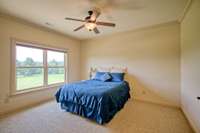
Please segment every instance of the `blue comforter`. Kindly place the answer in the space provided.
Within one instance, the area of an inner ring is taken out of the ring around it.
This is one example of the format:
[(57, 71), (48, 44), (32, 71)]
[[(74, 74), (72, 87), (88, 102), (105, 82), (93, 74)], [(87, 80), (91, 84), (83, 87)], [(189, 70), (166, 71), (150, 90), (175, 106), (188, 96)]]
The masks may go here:
[(82, 81), (64, 85), (58, 90), (56, 94), (56, 98), (57, 102), (61, 103), (61, 108), (66, 110), (66, 111), (78, 114), (87, 118), (95, 120), (100, 124), (102, 124), (110, 121), (115, 114), (123, 107), (125, 103), (130, 97), (129, 90), (129, 86), (127, 82), (126, 81), (120, 82), (105, 82), (94, 80), (85, 80), (87, 81)]

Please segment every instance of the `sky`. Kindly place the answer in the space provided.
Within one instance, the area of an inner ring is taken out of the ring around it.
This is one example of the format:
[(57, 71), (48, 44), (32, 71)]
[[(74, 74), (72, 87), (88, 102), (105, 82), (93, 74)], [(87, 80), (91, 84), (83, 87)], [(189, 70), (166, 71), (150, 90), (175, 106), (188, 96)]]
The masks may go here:
[[(16, 59), (20, 61), (25, 61), (27, 57), (29, 57), (33, 59), (34, 61), (38, 62), (42, 62), (43, 60), (43, 50), (34, 48), (29, 48), (21, 46), (16, 46)], [(54, 59), (57, 61), (63, 61), (64, 59), (64, 54), (59, 52), (52, 51), (48, 51), (47, 57), (49, 62), (50, 61)]]

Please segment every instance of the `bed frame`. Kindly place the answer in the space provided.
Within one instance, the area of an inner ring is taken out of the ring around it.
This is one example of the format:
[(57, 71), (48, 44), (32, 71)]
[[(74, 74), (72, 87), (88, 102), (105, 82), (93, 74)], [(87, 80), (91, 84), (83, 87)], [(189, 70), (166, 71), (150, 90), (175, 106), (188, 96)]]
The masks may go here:
[(128, 68), (126, 67), (117, 67), (111, 66), (113, 67), (90, 67), (89, 75), (90, 79), (91, 79), (96, 72), (100, 70), (100, 71), (105, 72), (111, 72), (112, 70), (116, 70), (116, 69), (125, 73), (129, 72), (128, 71)]

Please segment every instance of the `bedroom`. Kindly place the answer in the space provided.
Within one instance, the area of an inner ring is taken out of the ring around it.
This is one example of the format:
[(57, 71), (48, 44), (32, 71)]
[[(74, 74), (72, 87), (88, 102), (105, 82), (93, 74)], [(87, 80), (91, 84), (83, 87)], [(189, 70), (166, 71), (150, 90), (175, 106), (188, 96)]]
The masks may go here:
[[(62, 0), (59, 2), (52, 0), (38, 1), (32, 0), (28, 1), (24, 0), (0, 0), (0, 58), (1, 62), (0, 69), (0, 133), (45, 132), (107, 132), (123, 132), (127, 133), (132, 132), (162, 133), (181, 132), (200, 132), (200, 120), (199, 116), (200, 108), (199, 72), (200, 34), (200, 0), (165, 0), (161, 1), (155, 0), (146, 1), (132, 0), (119, 1), (115, 0), (103, 0), (100, 2), (96, 0), (78, 1)], [(113, 114), (111, 119), (107, 122), (103, 123), (76, 115), (61, 109), (60, 104), (56, 102), (55, 94), (63, 83), (70, 85), (80, 81), (84, 83), (88, 81), (92, 72), (103, 71), (112, 78), (114, 73), (121, 71), (125, 72), (124, 81), (128, 82), (130, 89), (130, 97), (118, 111)], [(109, 22), (115, 24), (115, 26), (102, 26), (95, 23), (100, 33), (91, 32), (85, 27), (75, 32), (73, 30), (84, 23), (65, 19), (66, 17), (84, 20), (86, 16), (90, 15), (89, 10), (98, 15), (97, 21)], [(26, 59), (32, 57), (33, 62), (27, 61), (29, 64), (24, 63)], [(35, 71), (29, 71), (24, 69), (30, 69)], [(32, 63), (36, 60), (35, 64)]]

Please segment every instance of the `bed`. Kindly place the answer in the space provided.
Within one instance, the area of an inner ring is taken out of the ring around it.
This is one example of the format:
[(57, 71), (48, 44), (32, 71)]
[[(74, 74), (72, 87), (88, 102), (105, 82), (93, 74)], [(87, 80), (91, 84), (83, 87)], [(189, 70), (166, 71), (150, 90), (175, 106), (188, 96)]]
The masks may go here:
[(82, 81), (77, 82), (63, 85), (57, 92), (55, 95), (57, 102), (60, 103), (62, 109), (67, 110), (65, 111), (73, 113), (87, 118), (95, 121), (100, 124), (103, 124), (109, 122), (120, 109), (122, 109), (127, 100), (130, 98), (129, 90), (130, 90), (128, 82), (124, 81), (116, 82), (108, 81), (106, 82), (94, 79)]

